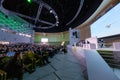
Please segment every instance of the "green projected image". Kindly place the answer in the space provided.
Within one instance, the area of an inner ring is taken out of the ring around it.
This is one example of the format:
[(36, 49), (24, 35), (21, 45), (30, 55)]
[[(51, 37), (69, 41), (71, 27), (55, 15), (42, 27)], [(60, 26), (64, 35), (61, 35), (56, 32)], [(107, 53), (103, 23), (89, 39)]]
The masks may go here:
[(34, 42), (37, 43), (41, 43), (41, 39), (44, 38), (48, 38), (48, 43), (51, 44), (60, 45), (64, 40), (66, 44), (66, 41), (68, 44), (69, 40), (69, 34), (65, 34), (63, 35), (59, 33), (58, 34), (56, 33), (57, 34), (53, 33), (53, 34), (48, 33), (47, 35), (47, 32), (45, 36), (43, 33), (35, 33), (34, 38)]
[(35, 33), (34, 38), (35, 43), (40, 43), (40, 41), (42, 37), (43, 36), (40, 36), (36, 34)]

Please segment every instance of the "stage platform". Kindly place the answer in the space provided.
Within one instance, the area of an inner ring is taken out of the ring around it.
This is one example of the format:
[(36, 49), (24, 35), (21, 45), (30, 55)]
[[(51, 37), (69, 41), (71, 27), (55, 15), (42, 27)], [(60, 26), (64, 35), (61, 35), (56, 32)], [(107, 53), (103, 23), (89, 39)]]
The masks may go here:
[[(114, 50), (112, 49), (104, 49), (106, 48), (102, 49), (83, 49), (80, 47), (78, 47), (74, 46), (76, 47), (70, 46), (68, 46), (68, 51), (72, 52), (74, 55), (78, 60), (80, 64), (82, 69), (83, 75), (86, 75), (83, 77), (85, 77), (89, 80), (120, 80), (115, 74), (113, 71), (103, 59), (96, 50)], [(117, 51), (116, 49), (115, 51)]]
[(115, 51), (120, 51), (120, 49), (108, 48), (99, 48), (95, 50), (104, 50)]

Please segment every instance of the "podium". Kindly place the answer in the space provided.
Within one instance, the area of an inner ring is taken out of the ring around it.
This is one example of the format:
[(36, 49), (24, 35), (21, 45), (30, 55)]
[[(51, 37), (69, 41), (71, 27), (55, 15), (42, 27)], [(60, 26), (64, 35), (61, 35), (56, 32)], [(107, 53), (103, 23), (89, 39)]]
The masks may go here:
[(113, 42), (113, 48), (115, 49), (119, 49), (120, 51), (120, 42)]
[(95, 44), (89, 43), (91, 44), (83, 44), (83, 49), (96, 49), (96, 44)]

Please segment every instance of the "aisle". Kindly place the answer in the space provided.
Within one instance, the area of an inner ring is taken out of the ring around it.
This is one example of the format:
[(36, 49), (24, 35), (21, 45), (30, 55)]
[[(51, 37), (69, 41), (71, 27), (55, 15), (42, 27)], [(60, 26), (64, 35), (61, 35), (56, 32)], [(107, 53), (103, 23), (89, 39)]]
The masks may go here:
[(81, 71), (80, 66), (78, 62), (73, 55), (69, 53), (70, 54), (66, 53), (68, 54), (56, 54), (51, 60), (50, 58), (51, 63), (46, 65), (42, 67), (37, 67), (35, 72), (31, 73), (33, 74), (25, 73), (24, 75), (24, 79), (22, 80), (83, 80), (82, 76), (81, 75)]

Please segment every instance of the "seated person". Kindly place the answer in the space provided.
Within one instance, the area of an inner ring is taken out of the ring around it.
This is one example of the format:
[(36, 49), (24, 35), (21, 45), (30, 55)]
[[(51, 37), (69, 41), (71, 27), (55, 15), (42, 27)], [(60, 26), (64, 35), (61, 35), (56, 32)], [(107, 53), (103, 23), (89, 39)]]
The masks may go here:
[(9, 49), (9, 50), (6, 55), (7, 56), (9, 57), (14, 56), (15, 52), (14, 53), (13, 49)]
[[(35, 68), (35, 59), (36, 61), (34, 51), (30, 49), (29, 48), (27, 52), (26, 50), (26, 54), (25, 52), (23, 60), (24, 63), (28, 68), (33, 70), (34, 72)], [(30, 65), (29, 66), (29, 64), (30, 64)]]
[(16, 52), (12, 59), (8, 61), (8, 62), (5, 66), (5, 71), (7, 72), (7, 76), (8, 78), (13, 77), (17, 77), (19, 79), (17, 80), (22, 80), (22, 76), (23, 72), (22, 73), (23, 69), (22, 71), (23, 67), (23, 65), (20, 52)]
[(7, 77), (10, 78), (14, 78), (15, 77), (19, 80), (24, 80), (22, 79), (24, 70), (27, 70), (28, 72), (32, 72), (31, 71), (27, 69), (25, 65), (23, 64), (22, 59), (22, 53), (19, 51), (17, 51), (14, 56), (13, 56), (11, 60), (9, 60), (5, 66), (5, 69), (4, 69), (7, 73)]
[(43, 61), (44, 64), (49, 63), (51, 62), (48, 60), (48, 56), (49, 54), (47, 50), (45, 49), (44, 49), (40, 52), (42, 53)]

